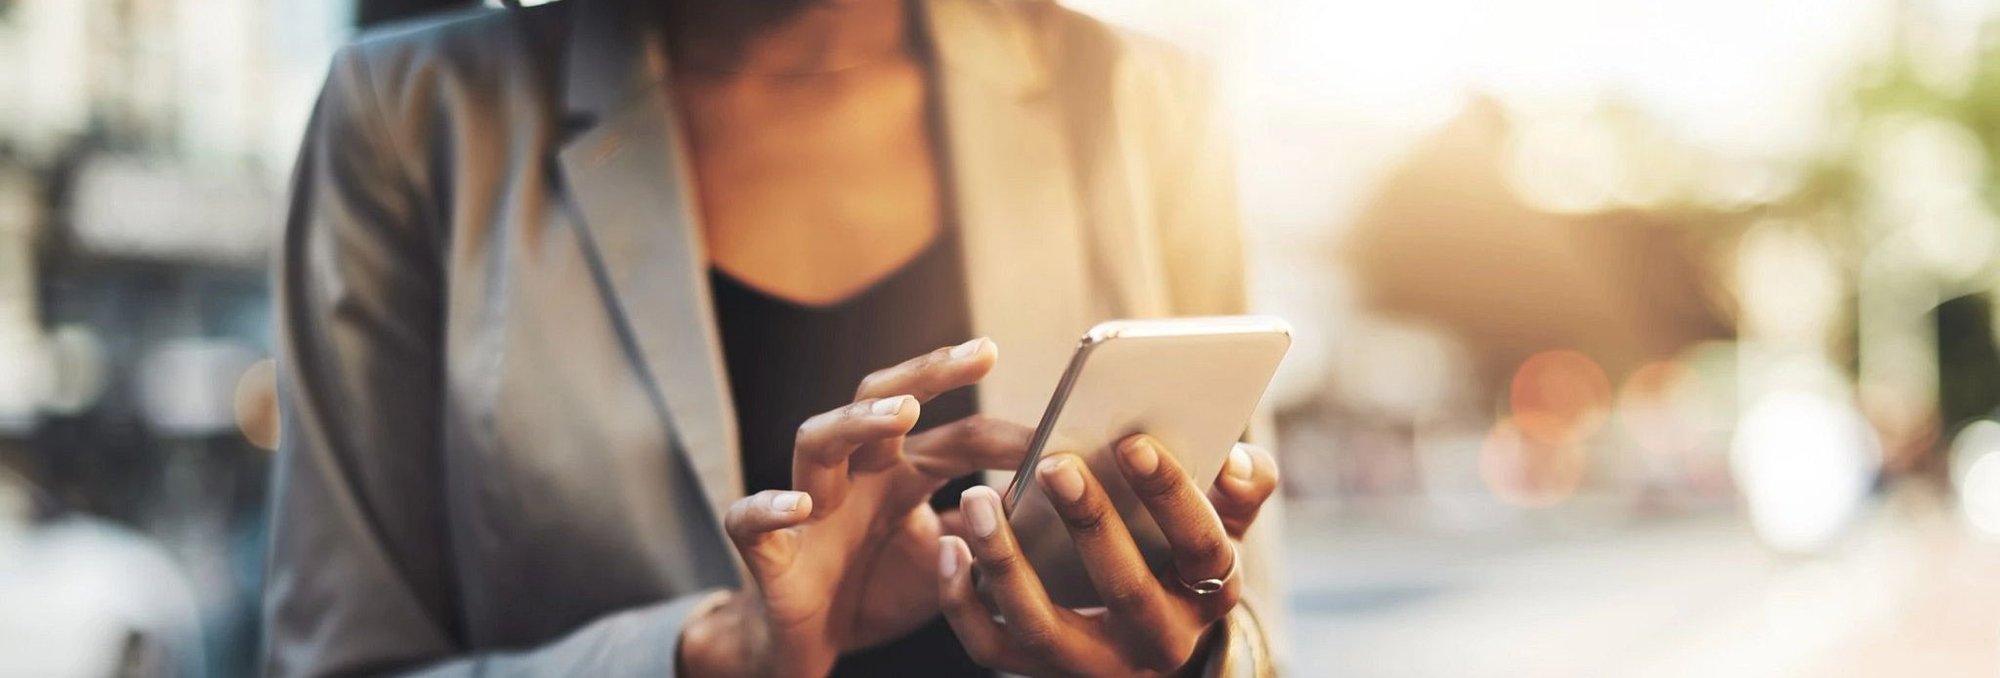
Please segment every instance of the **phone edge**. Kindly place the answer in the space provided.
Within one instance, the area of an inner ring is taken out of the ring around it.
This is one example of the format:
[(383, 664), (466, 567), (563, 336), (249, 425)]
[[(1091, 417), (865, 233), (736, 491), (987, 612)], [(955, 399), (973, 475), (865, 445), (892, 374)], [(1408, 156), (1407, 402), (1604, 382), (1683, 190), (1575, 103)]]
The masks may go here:
[(1054, 425), (1089, 355), (1097, 345), (1109, 337), (1098, 335), (1102, 324), (1094, 327), (1081, 338), (1069, 364), (1065, 369), (1033, 435), (1021, 465), (1017, 470), (1003, 498), (1003, 512), (1010, 516), (1025, 493), (1034, 468), (1039, 462)]
[(1107, 321), (1096, 324), (1083, 334), (1045, 409), (1022, 462), (1003, 496), (1003, 512), (1011, 516), (1031, 481), (1033, 469), (1039, 462), (1054, 425), (1090, 354), (1099, 344), (1122, 337), (1137, 338), (1169, 337), (1208, 334), (1247, 334), (1268, 333), (1283, 336), (1288, 348), (1292, 340), (1293, 329), (1288, 321), (1273, 315), (1242, 315), (1238, 316), (1206, 316), (1159, 319), (1132, 319)]

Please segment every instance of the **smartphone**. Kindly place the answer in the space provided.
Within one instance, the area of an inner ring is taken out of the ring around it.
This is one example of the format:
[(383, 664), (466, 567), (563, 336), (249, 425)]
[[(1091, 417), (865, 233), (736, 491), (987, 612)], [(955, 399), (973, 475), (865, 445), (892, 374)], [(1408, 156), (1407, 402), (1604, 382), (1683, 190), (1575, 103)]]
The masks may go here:
[(1102, 604), (1063, 523), (1035, 480), (1033, 470), (1044, 454), (1067, 452), (1079, 455), (1106, 490), (1149, 564), (1159, 573), (1171, 567), (1171, 551), (1156, 524), (1125, 481), (1114, 451), (1116, 443), (1135, 432), (1155, 436), (1205, 493), (1223, 467), (1233, 446), (1242, 438), (1265, 391), (1291, 343), (1291, 328), (1284, 320), (1269, 315), (1111, 321), (1093, 327), (1082, 338), (1043, 415), (1022, 466), (1004, 496), (1004, 507), (1025, 555), (1055, 603), (1072, 608), (1098, 607)]

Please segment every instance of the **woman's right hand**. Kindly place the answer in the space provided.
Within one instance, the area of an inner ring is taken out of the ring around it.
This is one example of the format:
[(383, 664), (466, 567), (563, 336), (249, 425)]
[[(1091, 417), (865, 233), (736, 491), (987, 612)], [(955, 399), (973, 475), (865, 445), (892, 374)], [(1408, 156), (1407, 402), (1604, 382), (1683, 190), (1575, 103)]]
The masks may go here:
[(917, 420), (922, 403), (941, 393), (975, 383), (991, 370), (998, 352), (991, 341), (977, 338), (877, 372), (864, 379), (852, 403), (809, 419), (799, 430), (794, 452), (793, 491), (768, 490), (737, 501), (723, 521), (753, 580), (683, 628), (679, 664), (692, 676), (823, 676), (841, 654), (903, 636), (940, 613), (933, 575), (942, 523), (927, 501), (948, 479), (984, 468), (1013, 468), (1025, 453), (1030, 430), (973, 416), (905, 439)]

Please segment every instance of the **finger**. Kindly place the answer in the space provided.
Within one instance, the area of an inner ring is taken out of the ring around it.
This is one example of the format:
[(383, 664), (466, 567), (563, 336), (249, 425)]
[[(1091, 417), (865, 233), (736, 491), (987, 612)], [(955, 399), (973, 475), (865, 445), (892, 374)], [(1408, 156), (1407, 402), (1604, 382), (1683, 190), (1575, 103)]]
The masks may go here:
[(811, 495), (796, 491), (768, 490), (738, 500), (731, 505), (724, 517), (725, 530), (754, 576), (760, 581), (770, 574), (782, 571), (796, 557), (797, 543), (791, 528), (804, 523), (811, 513), (813, 504)]
[(918, 421), (920, 405), (910, 396), (891, 396), (877, 399), (862, 400), (808, 419), (799, 429), (795, 440), (792, 478), (793, 488), (818, 498), (818, 510), (824, 512), (836, 509), (847, 495), (849, 459), (862, 445), (885, 440), (896, 442)]
[[(1148, 628), (1161, 628), (1168, 620), (1167, 595), (1145, 561), (1124, 523), (1102, 487), (1081, 461), (1072, 454), (1050, 455), (1036, 467), (1036, 478), (1064, 523), (1102, 602), (1121, 622)], [(1141, 639), (1165, 637), (1163, 633), (1135, 633)]]
[[(894, 366), (876, 371), (863, 378), (857, 388), (856, 399), (898, 394), (908, 394), (925, 403), (945, 392), (976, 383), (990, 371), (997, 358), (997, 347), (990, 339), (976, 338), (954, 346), (940, 348)], [(865, 471), (881, 469), (896, 463), (901, 450), (882, 443), (872, 443), (863, 446), (855, 455), (855, 468)]]
[(1033, 429), (977, 414), (906, 438), (903, 444), (903, 455), (911, 464), (899, 468), (893, 482), (888, 505), (894, 507), (911, 506), (927, 500), (953, 478), (988, 469), (1009, 470), (1018, 469), (1033, 435)]
[(1019, 674), (1035, 673), (1034, 668), (1014, 647), (1006, 631), (996, 620), (977, 594), (971, 575), (972, 556), (964, 540), (958, 537), (948, 536), (940, 538), (940, 561), (939, 598), (944, 615), (969, 656), (977, 663), (995, 670)]
[(966, 526), (962, 511), (955, 509), (949, 509), (938, 512), (941, 534), (960, 536), (966, 534)]
[[(1171, 548), (1175, 574), (1184, 582), (1226, 577), (1235, 564), (1236, 552), (1215, 510), (1197, 490), (1172, 455), (1163, 450), (1154, 438), (1136, 434), (1121, 441), (1117, 451), (1121, 467), (1133, 490), (1154, 520)], [(1224, 591), (1202, 597), (1205, 603), (1216, 602), (1212, 607), (1225, 610), (1234, 603), (1235, 577), (1228, 577)]]
[(1044, 659), (1059, 665), (1067, 664), (1069, 629), (1065, 613), (1072, 614), (1053, 605), (1035, 572), (1027, 562), (1002, 514), (999, 495), (989, 487), (980, 486), (967, 489), (961, 496), (961, 509), (965, 514), (969, 530), (967, 542), (974, 557), (974, 565), (987, 584), (988, 590), (1006, 623), (1005, 628), (1012, 643), (1025, 655)]
[(1279, 483), (1279, 477), (1276, 459), (1266, 450), (1254, 445), (1238, 444), (1231, 452), (1223, 470), (1209, 490), (1208, 497), (1222, 521), (1231, 539), (1241, 540), (1268, 499), (1274, 495)]
[(904, 444), (904, 455), (915, 467), (927, 474), (944, 480), (984, 470), (1014, 470), (1020, 467), (1035, 430), (1019, 424), (981, 415), (973, 415), (909, 437)]
[(955, 346), (940, 348), (897, 365), (873, 372), (862, 379), (856, 393), (856, 400), (898, 394), (908, 394), (927, 402), (941, 393), (975, 383), (990, 371), (998, 355), (997, 345), (987, 338), (976, 338)]

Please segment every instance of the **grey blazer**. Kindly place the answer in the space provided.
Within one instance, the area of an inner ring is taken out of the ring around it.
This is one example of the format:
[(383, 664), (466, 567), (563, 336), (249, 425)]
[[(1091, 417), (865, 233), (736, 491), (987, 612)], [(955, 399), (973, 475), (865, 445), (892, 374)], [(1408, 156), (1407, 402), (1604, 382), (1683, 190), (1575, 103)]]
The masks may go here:
[[(656, 38), (615, 1), (575, 0), (514, 12), (481, 11), (368, 36), (337, 54), (300, 157), (279, 263), (282, 427), (265, 606), (267, 674), (672, 675), (679, 627), (705, 593), (739, 583), (738, 565), (717, 519), (742, 492), (733, 420), (711, 310), (698, 217)], [(1240, 312), (1245, 294), (1232, 176), (1202, 83), (1169, 52), (1046, 2), (1031, 0), (921, 0), (922, 23), (938, 53), (949, 176), (963, 234), (973, 326), (1004, 348), (999, 368), (978, 388), (985, 413), (1033, 424), (1082, 329), (1103, 318)], [(1255, 536), (1244, 551), (1252, 614), (1236, 615), (1215, 666), (1245, 667), (1267, 658), (1258, 630), (1274, 625), (1278, 592)]]

